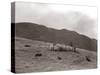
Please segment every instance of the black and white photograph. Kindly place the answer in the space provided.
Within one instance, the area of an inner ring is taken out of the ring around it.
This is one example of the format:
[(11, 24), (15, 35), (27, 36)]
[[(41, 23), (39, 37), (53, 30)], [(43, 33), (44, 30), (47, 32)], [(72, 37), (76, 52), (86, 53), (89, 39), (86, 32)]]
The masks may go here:
[(61, 71), (75, 70), (88, 69), (96, 69), (97, 67), (97, 51), (98, 53), (97, 46), (98, 37), (97, 33), (98, 29), (97, 20), (97, 8), (93, 6), (70, 5), (65, 4), (49, 3), (28, 2), (27, 2), (12, 2), (11, 5), (11, 49), (11, 68), (12, 72), (17, 73), (21, 73), (38, 72), (42, 72)]

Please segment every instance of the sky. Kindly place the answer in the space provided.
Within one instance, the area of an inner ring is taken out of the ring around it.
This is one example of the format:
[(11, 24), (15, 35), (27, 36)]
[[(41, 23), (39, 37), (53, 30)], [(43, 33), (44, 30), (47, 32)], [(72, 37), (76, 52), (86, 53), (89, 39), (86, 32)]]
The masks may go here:
[(75, 31), (81, 34), (88, 36), (88, 37), (97, 39), (97, 9), (96, 7), (84, 6), (73, 5), (59, 4), (53, 4), (39, 3), (23, 2), (17, 2), (15, 5), (15, 21), (16, 23), (21, 22), (29, 22), (45, 25), (45, 26), (57, 29), (67, 29), (73, 31)]

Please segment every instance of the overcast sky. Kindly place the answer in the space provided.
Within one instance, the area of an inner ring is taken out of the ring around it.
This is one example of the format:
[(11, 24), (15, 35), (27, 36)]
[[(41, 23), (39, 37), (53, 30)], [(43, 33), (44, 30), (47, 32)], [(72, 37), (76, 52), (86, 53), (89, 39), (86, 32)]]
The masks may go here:
[(95, 7), (81, 6), (77, 6), (57, 4), (55, 4), (57, 5), (53, 4), (37, 3), (17, 2), (15, 7), (16, 11), (15, 18), (15, 22), (29, 22), (41, 24), (46, 26), (49, 27), (57, 29), (66, 29), (70, 30), (75, 31), (81, 34), (87, 35), (89, 37), (98, 39), (97, 38), (97, 8)]

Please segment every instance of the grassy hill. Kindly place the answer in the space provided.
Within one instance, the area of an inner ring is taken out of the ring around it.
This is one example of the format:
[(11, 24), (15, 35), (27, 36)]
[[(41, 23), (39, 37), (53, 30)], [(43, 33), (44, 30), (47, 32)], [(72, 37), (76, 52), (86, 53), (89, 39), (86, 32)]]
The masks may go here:
[(52, 43), (48, 42), (42, 41), (33, 40), (20, 37), (16, 37), (15, 40), (15, 60), (16, 66), (15, 64), (16, 71), (17, 73), (30, 72), (35, 72), (48, 71), (69, 70), (85, 69), (89, 69), (96, 68), (97, 66), (97, 56), (96, 52), (78, 48), (76, 50), (79, 52), (74, 52), (71, 50), (69, 50), (69, 46), (66, 45), (66, 51), (52, 51), (50, 50), (52, 46)]
[[(16, 35), (17, 36), (19, 36), (20, 37), (29, 39), (34, 40), (38, 40), (48, 42), (55, 43), (59, 43), (67, 45), (69, 45), (70, 42), (72, 42), (75, 47), (89, 50), (93, 51), (97, 51), (97, 40), (93, 39), (90, 38), (84, 35), (82, 35), (74, 31), (72, 31), (64, 29), (60, 30), (55, 29), (46, 27), (45, 26), (32, 23), (25, 23), (21, 22), (23, 23), (16, 23), (15, 25), (16, 29), (15, 27)], [(11, 24), (14, 25), (14, 23)]]

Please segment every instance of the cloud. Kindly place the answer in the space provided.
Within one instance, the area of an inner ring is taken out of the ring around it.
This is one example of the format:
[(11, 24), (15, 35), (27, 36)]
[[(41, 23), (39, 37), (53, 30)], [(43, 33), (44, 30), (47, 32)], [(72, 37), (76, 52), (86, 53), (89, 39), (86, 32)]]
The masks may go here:
[(65, 29), (72, 30), (77, 32), (88, 36), (92, 38), (97, 38), (97, 23), (96, 19), (97, 15), (96, 11), (97, 12), (95, 8), (94, 7), (76, 6), (60, 5), (48, 4), (42, 3), (44, 4), (40, 3), (29, 3), (20, 2), (16, 3), (16, 18), (15, 16), (16, 22), (31, 22), (40, 24), (44, 25), (48, 27), (59, 29)]
[(74, 25), (73, 30), (74, 30), (82, 34), (84, 34), (88, 36), (93, 38), (97, 38), (97, 24), (95, 20), (95, 19), (90, 18), (88, 15), (83, 14), (79, 12), (78, 11), (78, 15), (76, 12), (74, 12), (70, 14), (72, 14), (77, 15), (75, 16), (74, 17), (75, 20), (73, 20), (77, 23), (74, 23)]

